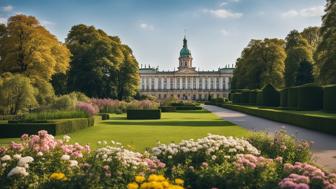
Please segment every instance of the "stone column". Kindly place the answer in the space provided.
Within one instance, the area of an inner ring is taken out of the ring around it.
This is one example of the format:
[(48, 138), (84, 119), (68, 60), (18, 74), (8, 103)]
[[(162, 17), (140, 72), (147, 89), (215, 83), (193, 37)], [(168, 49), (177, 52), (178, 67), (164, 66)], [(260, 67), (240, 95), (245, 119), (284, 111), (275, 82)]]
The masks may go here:
[(220, 84), (219, 82), (219, 89), (222, 90), (223, 90), (223, 79), (225, 78), (221, 77), (219, 79)]
[(229, 90), (229, 78), (227, 77), (225, 77), (225, 90)]

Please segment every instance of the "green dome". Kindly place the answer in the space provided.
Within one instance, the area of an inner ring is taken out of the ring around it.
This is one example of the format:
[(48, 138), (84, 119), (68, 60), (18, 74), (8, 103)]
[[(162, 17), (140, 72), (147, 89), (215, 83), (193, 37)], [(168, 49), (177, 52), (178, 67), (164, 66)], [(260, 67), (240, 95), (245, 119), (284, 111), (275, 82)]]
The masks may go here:
[(191, 56), (191, 51), (188, 49), (187, 44), (187, 40), (185, 37), (183, 40), (183, 47), (180, 52), (180, 57), (186, 57)]

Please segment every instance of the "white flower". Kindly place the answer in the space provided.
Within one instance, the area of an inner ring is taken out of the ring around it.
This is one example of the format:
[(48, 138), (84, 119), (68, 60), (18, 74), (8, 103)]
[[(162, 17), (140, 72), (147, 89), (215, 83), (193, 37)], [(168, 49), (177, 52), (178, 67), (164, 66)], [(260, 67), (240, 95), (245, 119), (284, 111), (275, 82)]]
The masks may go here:
[(17, 166), (18, 167), (13, 168), (8, 174), (7, 176), (10, 177), (15, 175), (28, 176), (29, 174), (26, 170), (26, 168)]
[(107, 141), (104, 140), (103, 143), (105, 145), (107, 145)]
[(217, 156), (215, 155), (214, 154), (211, 158), (212, 160), (216, 160)]
[(170, 155), (169, 154), (168, 159), (172, 159), (172, 156)]
[(70, 160), (70, 156), (66, 154), (65, 154), (61, 156), (61, 160), (68, 161), (66, 160)]
[(64, 134), (63, 139), (65, 142), (69, 142), (71, 138), (70, 136), (66, 135), (65, 136)]
[(12, 157), (17, 160), (18, 160), (22, 157), (21, 154), (16, 154)]
[(1, 166), (5, 168), (7, 165), (7, 163), (2, 163), (2, 165)]
[(34, 160), (31, 156), (27, 156), (22, 158), (18, 161), (17, 166), (24, 167), (28, 168), (28, 164), (34, 161)]
[(11, 156), (9, 155), (4, 155), (1, 159), (1, 161), (10, 161), (11, 160)]
[(43, 152), (39, 152), (38, 151), (37, 156), (43, 156)]
[(73, 167), (78, 166), (78, 162), (75, 160), (71, 160), (69, 161), (70, 163), (70, 167)]
[(100, 145), (103, 143), (100, 141), (97, 142), (99, 146)]

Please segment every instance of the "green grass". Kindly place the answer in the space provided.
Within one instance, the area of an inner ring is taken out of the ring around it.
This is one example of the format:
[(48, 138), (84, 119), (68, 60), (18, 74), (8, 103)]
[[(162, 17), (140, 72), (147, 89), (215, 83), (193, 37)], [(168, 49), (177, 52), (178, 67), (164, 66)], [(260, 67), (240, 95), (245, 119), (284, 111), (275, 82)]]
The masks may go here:
[[(246, 136), (250, 133), (248, 131), (230, 122), (224, 121), (213, 114), (203, 110), (198, 111), (180, 111), (176, 112), (162, 113), (162, 120), (127, 120), (125, 114), (115, 115), (117, 114), (111, 114), (110, 120), (101, 121), (93, 127), (82, 130), (69, 134), (72, 138), (72, 142), (77, 142), (81, 144), (90, 144), (93, 148), (97, 147), (97, 141), (104, 141), (102, 140), (110, 141), (112, 140), (120, 142), (124, 145), (138, 151), (142, 151), (149, 147), (155, 146), (159, 141), (162, 143), (179, 142), (184, 139), (189, 139), (193, 138), (195, 139), (206, 136), (209, 133), (230, 136)], [(0, 144), (7, 143), (14, 139), (0, 139)]]

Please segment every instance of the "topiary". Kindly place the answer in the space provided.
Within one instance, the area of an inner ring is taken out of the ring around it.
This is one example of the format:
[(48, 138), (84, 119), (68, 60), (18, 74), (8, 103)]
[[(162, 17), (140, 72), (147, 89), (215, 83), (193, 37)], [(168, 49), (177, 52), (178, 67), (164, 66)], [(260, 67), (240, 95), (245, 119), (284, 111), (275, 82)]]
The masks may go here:
[(290, 87), (292, 88), (288, 88), (288, 95), (287, 104), (289, 108), (293, 109), (297, 109), (298, 99), (298, 91), (297, 87)]
[(240, 104), (240, 101), (241, 93), (232, 93), (231, 95), (232, 99), (232, 103), (235, 104)]
[(249, 96), (250, 90), (248, 89), (243, 89), (242, 91), (241, 89), (240, 103), (243, 104), (249, 104)]
[(280, 106), (283, 107), (288, 107), (288, 88), (286, 88), (280, 91)]
[(270, 84), (267, 85), (263, 87), (265, 88), (262, 89), (263, 97), (263, 106), (278, 107), (280, 104), (280, 95), (279, 91)]
[(259, 106), (263, 106), (263, 94), (261, 90), (258, 90), (257, 93), (256, 105)]
[(319, 110), (323, 108), (323, 89), (321, 86), (314, 84), (306, 84), (297, 87), (297, 101), (298, 99), (297, 106), (298, 110)]
[(323, 94), (323, 110), (327, 112), (336, 112), (336, 85), (327, 85), (329, 86), (324, 86), (323, 91), (324, 91)]
[(258, 89), (254, 90), (250, 90), (249, 97), (249, 104), (252, 105), (257, 105), (257, 95), (259, 91), (260, 93), (260, 90), (256, 90)]

